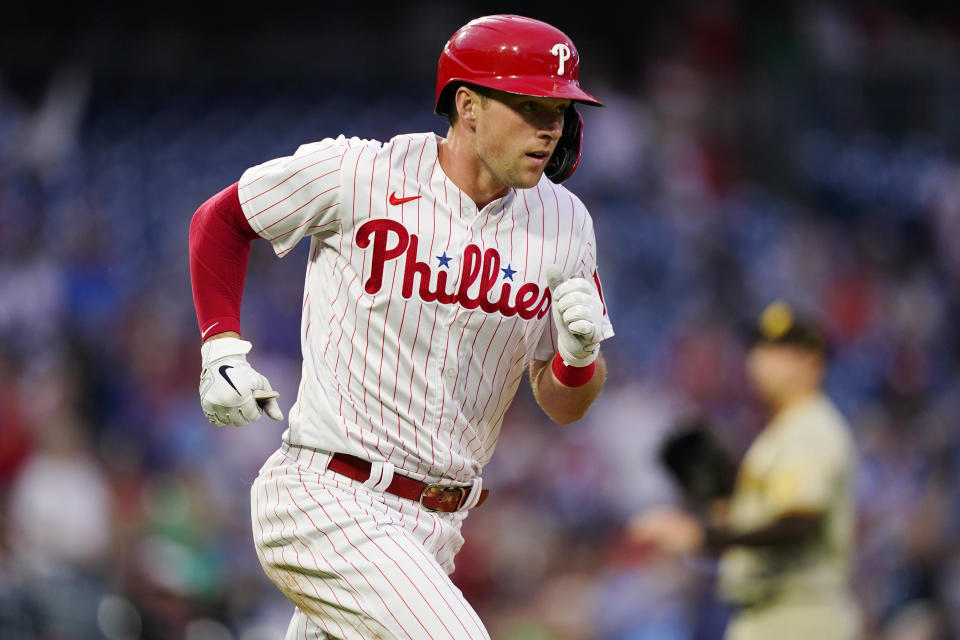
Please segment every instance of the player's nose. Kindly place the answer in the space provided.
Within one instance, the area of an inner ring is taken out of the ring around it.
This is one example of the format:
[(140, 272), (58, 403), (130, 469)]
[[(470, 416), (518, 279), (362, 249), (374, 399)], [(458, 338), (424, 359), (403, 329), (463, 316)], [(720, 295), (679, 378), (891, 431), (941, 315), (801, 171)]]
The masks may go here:
[(559, 139), (563, 128), (564, 118), (564, 113), (546, 113), (538, 124), (538, 132), (541, 137), (546, 138)]

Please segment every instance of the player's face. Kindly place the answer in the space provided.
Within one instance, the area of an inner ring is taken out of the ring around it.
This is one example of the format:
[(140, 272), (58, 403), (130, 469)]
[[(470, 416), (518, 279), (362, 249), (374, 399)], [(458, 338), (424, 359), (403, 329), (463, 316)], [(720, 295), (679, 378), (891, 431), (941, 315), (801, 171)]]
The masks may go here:
[(495, 179), (506, 186), (516, 188), (531, 188), (538, 183), (555, 148), (562, 131), (565, 111), (572, 101), (561, 99), (526, 96), (494, 91), (490, 98), (484, 101), (477, 118), (476, 127), (477, 154), (481, 162)]
[(746, 368), (748, 377), (752, 385), (764, 399), (775, 404), (792, 393), (801, 386), (809, 386), (811, 382), (819, 379), (820, 369), (820, 358), (815, 354), (795, 346), (779, 344), (758, 344), (751, 349), (747, 357)]

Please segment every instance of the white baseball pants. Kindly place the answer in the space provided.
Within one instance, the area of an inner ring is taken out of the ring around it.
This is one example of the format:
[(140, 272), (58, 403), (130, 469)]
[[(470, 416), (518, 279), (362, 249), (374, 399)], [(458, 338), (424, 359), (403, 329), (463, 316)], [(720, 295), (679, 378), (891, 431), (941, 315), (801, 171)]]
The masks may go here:
[(250, 490), (255, 548), (265, 573), (297, 607), (285, 639), (390, 640), (490, 640), (478, 616), (448, 576), (454, 569), (454, 556), (464, 542), (459, 530), (466, 513), (434, 513), (415, 503), (378, 490), (373, 475), (365, 484), (325, 469), (331, 454), (285, 445), (267, 460)]

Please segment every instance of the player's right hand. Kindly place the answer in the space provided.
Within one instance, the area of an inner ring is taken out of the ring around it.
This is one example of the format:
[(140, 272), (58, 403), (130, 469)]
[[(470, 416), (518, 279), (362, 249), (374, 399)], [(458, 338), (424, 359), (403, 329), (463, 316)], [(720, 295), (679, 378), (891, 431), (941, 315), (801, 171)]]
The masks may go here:
[(695, 517), (679, 509), (672, 507), (657, 507), (635, 516), (627, 526), (628, 533), (634, 543), (640, 547), (665, 553), (683, 555), (695, 553), (704, 546), (706, 533), (704, 528)]
[(272, 389), (267, 379), (251, 367), (245, 357), (252, 347), (250, 342), (230, 337), (207, 340), (202, 346), (202, 370), (199, 388), (202, 409), (209, 422), (217, 426), (229, 424), (241, 426), (258, 419), (263, 412), (273, 419), (279, 421), (284, 417), (276, 399), (279, 394)]

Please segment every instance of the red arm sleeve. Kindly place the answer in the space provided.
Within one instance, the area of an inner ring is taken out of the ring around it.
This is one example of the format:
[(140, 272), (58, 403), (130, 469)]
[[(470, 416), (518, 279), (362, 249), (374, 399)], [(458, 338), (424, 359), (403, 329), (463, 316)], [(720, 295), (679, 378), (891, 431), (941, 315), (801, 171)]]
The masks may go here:
[(190, 271), (194, 302), (202, 339), (227, 331), (240, 332), (240, 310), (251, 242), (257, 235), (244, 217), (238, 195), (238, 184), (234, 183), (202, 204), (192, 218), (189, 235)]

